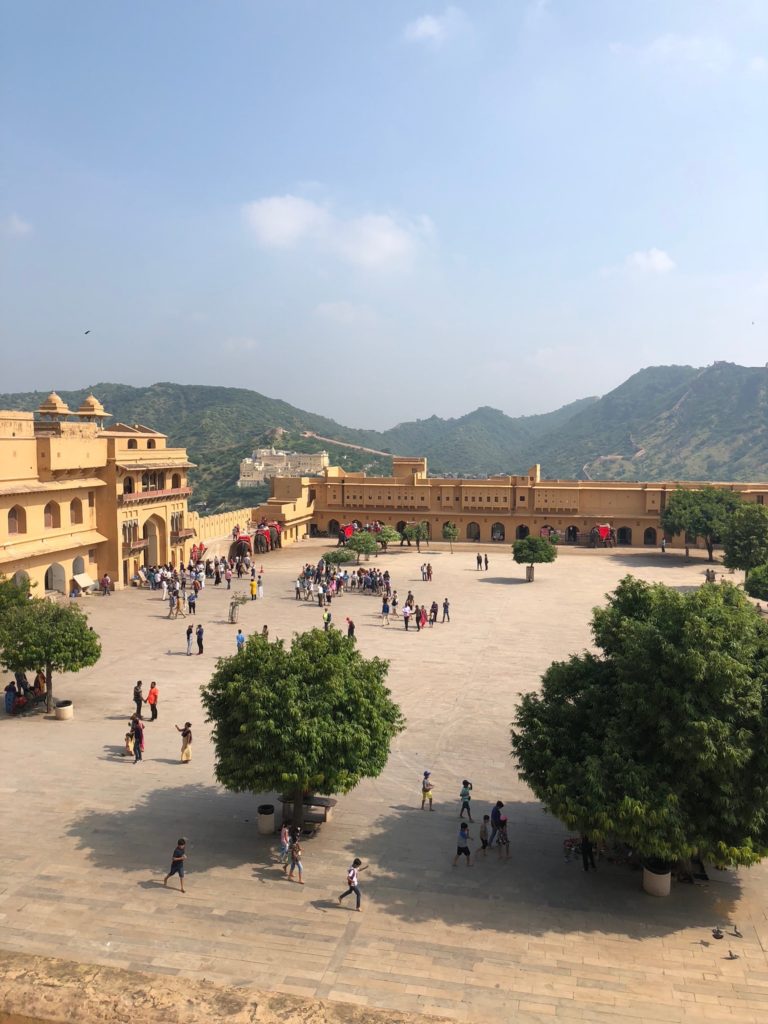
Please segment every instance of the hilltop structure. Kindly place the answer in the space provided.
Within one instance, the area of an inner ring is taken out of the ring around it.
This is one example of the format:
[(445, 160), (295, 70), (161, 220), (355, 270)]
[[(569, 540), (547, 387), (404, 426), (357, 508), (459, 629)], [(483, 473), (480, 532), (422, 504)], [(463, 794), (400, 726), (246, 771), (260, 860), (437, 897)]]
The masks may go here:
[(259, 448), (254, 451), (251, 458), (241, 460), (238, 487), (243, 488), (252, 487), (274, 477), (317, 475), (329, 466), (329, 457), (326, 451), (315, 453), (301, 453), (278, 450), (271, 448)]
[[(440, 539), (444, 523), (453, 522), (459, 527), (459, 540), (483, 543), (503, 542), (556, 531), (564, 541), (586, 543), (594, 526), (610, 525), (619, 545), (653, 546), (662, 542), (661, 516), (669, 494), (679, 487), (697, 489), (711, 484), (690, 481), (618, 482), (541, 479), (540, 465), (533, 465), (526, 475), (492, 477), (485, 479), (429, 478), (426, 459), (393, 457), (391, 477), (368, 477), (363, 473), (348, 473), (337, 467), (328, 467), (320, 478), (281, 478), (272, 480), (272, 497), (257, 510), (290, 526), (316, 535), (336, 536), (341, 526), (353, 522), (363, 525), (375, 521), (403, 530), (407, 523), (426, 522), (433, 538)], [(768, 483), (728, 483), (714, 484), (739, 493), (743, 500), (764, 504), (768, 495)], [(670, 543), (684, 546), (686, 539), (667, 538)]]

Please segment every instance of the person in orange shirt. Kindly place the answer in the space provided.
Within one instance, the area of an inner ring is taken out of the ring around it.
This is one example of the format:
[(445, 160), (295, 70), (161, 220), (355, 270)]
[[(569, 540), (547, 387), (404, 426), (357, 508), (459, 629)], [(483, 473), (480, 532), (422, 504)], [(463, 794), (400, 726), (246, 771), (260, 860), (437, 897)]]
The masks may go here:
[(158, 720), (157, 707), (159, 696), (159, 692), (156, 683), (152, 680), (145, 702), (150, 706), (151, 716), (151, 721)]

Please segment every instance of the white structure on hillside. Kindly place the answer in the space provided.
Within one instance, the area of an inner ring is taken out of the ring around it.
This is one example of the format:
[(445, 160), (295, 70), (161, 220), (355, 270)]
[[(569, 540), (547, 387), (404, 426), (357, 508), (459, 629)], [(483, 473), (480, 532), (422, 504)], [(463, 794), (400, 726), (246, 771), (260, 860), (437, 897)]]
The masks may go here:
[(241, 461), (238, 486), (242, 488), (256, 485), (274, 477), (319, 475), (329, 464), (329, 457), (326, 451), (315, 453), (302, 453), (281, 451), (274, 448), (258, 448), (252, 453), (252, 457)]

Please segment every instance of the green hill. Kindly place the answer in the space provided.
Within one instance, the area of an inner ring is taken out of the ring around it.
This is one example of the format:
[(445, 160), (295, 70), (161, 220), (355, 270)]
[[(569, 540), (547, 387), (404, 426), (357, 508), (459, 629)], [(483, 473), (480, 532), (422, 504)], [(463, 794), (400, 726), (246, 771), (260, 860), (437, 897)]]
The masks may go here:
[[(543, 476), (558, 478), (744, 480), (768, 478), (768, 370), (720, 362), (704, 369), (685, 366), (653, 367), (640, 371), (602, 398), (585, 398), (549, 413), (513, 418), (487, 406), (455, 419), (435, 417), (400, 424), (386, 431), (358, 430), (246, 389), (160, 383), (142, 388), (106, 383), (60, 395), (74, 409), (92, 389), (116, 420), (149, 425), (168, 435), (170, 444), (186, 446), (198, 468), (193, 472), (194, 505), (216, 511), (262, 500), (267, 488), (241, 491), (236, 487), (239, 463), (258, 444), (275, 442), (281, 447), (309, 451), (328, 449), (332, 463), (378, 475), (390, 472), (390, 459), (303, 435), (308, 431), (338, 441), (402, 455), (426, 455), (432, 472), (471, 475), (524, 472), (533, 462), (541, 463)], [(45, 397), (44, 392), (0, 395), (0, 408), (36, 409)]]

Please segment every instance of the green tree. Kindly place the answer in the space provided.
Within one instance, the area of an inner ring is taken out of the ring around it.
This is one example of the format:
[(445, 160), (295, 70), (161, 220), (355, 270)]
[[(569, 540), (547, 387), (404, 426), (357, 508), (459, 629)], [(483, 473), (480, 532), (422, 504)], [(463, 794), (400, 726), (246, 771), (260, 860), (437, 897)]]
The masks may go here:
[(740, 503), (740, 497), (733, 492), (713, 487), (705, 487), (698, 490), (678, 488), (669, 496), (666, 507), (660, 516), (663, 529), (670, 534), (688, 534), (704, 539), (710, 563), (714, 560), (713, 551), (714, 543), (722, 538), (725, 528), (731, 514)]
[(525, 564), (529, 566), (528, 579), (532, 583), (534, 579), (534, 564), (548, 563), (552, 562), (557, 558), (558, 550), (555, 544), (547, 538), (529, 536), (523, 539), (515, 541), (512, 546), (514, 561), (519, 564)]
[(762, 600), (768, 600), (768, 564), (762, 564), (753, 569), (745, 579), (744, 588), (747, 593), (751, 597)]
[(373, 554), (377, 554), (379, 549), (373, 535), (367, 531), (356, 531), (352, 536), (347, 539), (345, 547), (349, 550), (356, 553), (358, 563), (362, 553), (369, 557)]
[(5, 611), (10, 608), (24, 605), (28, 602), (29, 588), (29, 582), (27, 578), (20, 584), (4, 576), (0, 576), (0, 619)]
[(429, 526), (424, 520), (423, 522), (408, 525), (403, 532), (403, 539), (410, 545), (412, 541), (416, 543), (417, 551), (420, 551), (420, 543), (425, 542), (429, 540)]
[(752, 569), (768, 562), (768, 508), (752, 503), (741, 503), (729, 518), (723, 534), (724, 554), (724, 563), (728, 568), (744, 570), (747, 579)]
[(459, 538), (459, 530), (457, 526), (454, 522), (446, 522), (442, 529), (443, 540), (449, 541), (451, 554), (453, 552), (453, 543)]
[(202, 702), (213, 728), (216, 778), (225, 788), (238, 792), (284, 790), (294, 795), (294, 823), (303, 821), (302, 797), (307, 791), (328, 794), (349, 792), (363, 777), (377, 777), (386, 765), (391, 741), (406, 724), (385, 683), (389, 662), (378, 658), (366, 659), (357, 650), (355, 640), (336, 630), (314, 630), (295, 636), (289, 649), (281, 639), (269, 644), (260, 635), (250, 636), (240, 654), (220, 661), (210, 682), (202, 688)]
[(684, 594), (668, 587), (625, 577), (602, 609), (593, 612), (592, 631), (600, 655), (588, 652), (552, 664), (543, 676), (541, 692), (523, 696), (512, 728), (512, 746), (519, 773), (548, 810), (571, 828), (597, 838), (617, 837), (645, 856), (671, 862), (698, 854), (717, 863), (752, 864), (768, 854), (768, 820), (765, 797), (768, 786), (768, 626), (733, 585), (709, 586)]
[(323, 558), (328, 563), (338, 565), (358, 561), (358, 556), (353, 550), (349, 550), (345, 547), (339, 547), (324, 553)]
[(388, 545), (402, 540), (402, 536), (397, 530), (390, 526), (385, 525), (377, 532), (372, 534), (377, 544), (380, 545), (383, 551), (387, 551)]
[(0, 618), (0, 659), (5, 667), (11, 671), (37, 672), (41, 668), (45, 670), (47, 689), (47, 706), (50, 712), (53, 707), (53, 672), (76, 672), (93, 665), (99, 660), (101, 649), (99, 638), (88, 626), (86, 616), (78, 607), (58, 604), (42, 599), (34, 599), (6, 610)]

